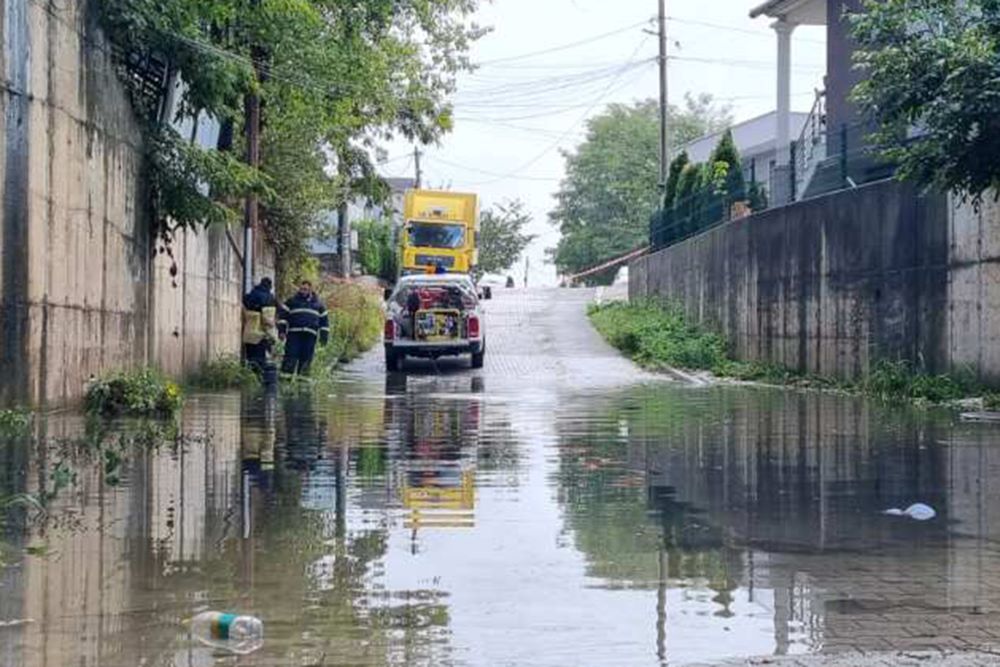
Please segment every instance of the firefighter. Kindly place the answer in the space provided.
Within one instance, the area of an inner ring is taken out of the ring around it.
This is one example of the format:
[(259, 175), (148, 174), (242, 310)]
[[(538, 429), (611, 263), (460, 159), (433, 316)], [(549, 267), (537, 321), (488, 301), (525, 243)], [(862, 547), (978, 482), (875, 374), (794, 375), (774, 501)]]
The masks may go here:
[(326, 307), (314, 292), (310, 281), (302, 280), (296, 293), (281, 306), (279, 312), (279, 331), (286, 341), (284, 356), (281, 369), (283, 373), (292, 374), (308, 375), (317, 342), (325, 346), (329, 338), (329, 321)]
[(272, 281), (268, 276), (243, 297), (243, 332), (244, 354), (247, 365), (259, 374), (267, 362), (267, 355), (276, 339), (276, 309), (277, 303), (272, 291)]

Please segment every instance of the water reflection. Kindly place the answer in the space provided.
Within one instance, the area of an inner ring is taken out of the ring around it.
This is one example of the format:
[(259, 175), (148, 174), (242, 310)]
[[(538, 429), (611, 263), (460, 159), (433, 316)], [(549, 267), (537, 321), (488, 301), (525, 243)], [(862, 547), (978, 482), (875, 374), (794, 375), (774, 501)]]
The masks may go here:
[[(44, 500), (45, 511), (7, 510), (0, 534), (0, 621), (24, 621), (0, 628), (0, 666), (446, 664), (682, 664), (744, 655), (976, 645), (994, 642), (1000, 604), (993, 592), (999, 571), (996, 430), (957, 423), (945, 415), (881, 407), (848, 397), (729, 388), (694, 390), (655, 386), (609, 395), (550, 396), (489, 393), (483, 377), (392, 376), (384, 384), (346, 383), (330, 395), (298, 392), (281, 395), (195, 396), (173, 430), (132, 424), (99, 429), (68, 413), (41, 420), (33, 437), (0, 443), (0, 499), (22, 494)], [(206, 608), (259, 614), (265, 621), (265, 646), (250, 657), (218, 655), (188, 639), (181, 621)], [(929, 503), (940, 512), (935, 521), (919, 523), (883, 516), (880, 510), (917, 501)]]

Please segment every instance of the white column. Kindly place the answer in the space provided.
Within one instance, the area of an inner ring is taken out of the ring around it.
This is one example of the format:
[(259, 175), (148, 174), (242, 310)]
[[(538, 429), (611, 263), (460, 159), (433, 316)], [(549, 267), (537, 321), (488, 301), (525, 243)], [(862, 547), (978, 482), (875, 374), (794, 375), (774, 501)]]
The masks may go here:
[(777, 117), (776, 138), (777, 144), (777, 165), (786, 165), (789, 161), (789, 147), (792, 139), (791, 134), (791, 38), (795, 25), (780, 19), (771, 25), (777, 35), (777, 103), (776, 107)]

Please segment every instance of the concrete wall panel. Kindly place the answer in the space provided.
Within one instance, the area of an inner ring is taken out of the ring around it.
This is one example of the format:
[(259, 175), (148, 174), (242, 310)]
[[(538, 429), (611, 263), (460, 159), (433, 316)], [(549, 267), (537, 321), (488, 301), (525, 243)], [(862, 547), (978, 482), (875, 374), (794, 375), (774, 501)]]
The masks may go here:
[(880, 359), (906, 359), (937, 373), (968, 363), (986, 377), (1000, 376), (1000, 355), (992, 334), (1000, 323), (1000, 269), (993, 269), (995, 255), (983, 253), (984, 246), (1000, 250), (1000, 225), (982, 223), (982, 217), (1000, 216), (1000, 206), (977, 213), (950, 203), (942, 196), (921, 196), (910, 186), (888, 181), (775, 209), (709, 231), (695, 238), (636, 261), (630, 269), (630, 294), (681, 303), (690, 317), (726, 335), (737, 358), (777, 363), (803, 371), (856, 379)]
[[(42, 3), (0, 0), (3, 53), (0, 59), (0, 182), (4, 199), (0, 214), (0, 304), (3, 314), (0, 342), (0, 404), (67, 401), (79, 397), (88, 377), (113, 369), (155, 364), (176, 375), (193, 368), (206, 357), (239, 351), (241, 266), (222, 229), (179, 235), (173, 246), (179, 272), (171, 276), (169, 257), (156, 253), (144, 183), (142, 132), (109, 58), (107, 45), (97, 27), (92, 0), (66, 0), (53, 12)], [(273, 274), (273, 260), (260, 256), (266, 273)]]

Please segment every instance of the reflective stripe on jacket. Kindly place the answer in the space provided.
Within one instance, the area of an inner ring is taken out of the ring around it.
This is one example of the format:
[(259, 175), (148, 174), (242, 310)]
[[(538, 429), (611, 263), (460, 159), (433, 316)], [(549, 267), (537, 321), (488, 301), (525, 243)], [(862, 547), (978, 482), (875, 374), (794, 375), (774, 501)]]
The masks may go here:
[(279, 329), (286, 334), (295, 333), (308, 333), (317, 337), (322, 332), (329, 332), (329, 322), (327, 310), (323, 302), (313, 295), (306, 297), (296, 294), (279, 307), (278, 320)]

